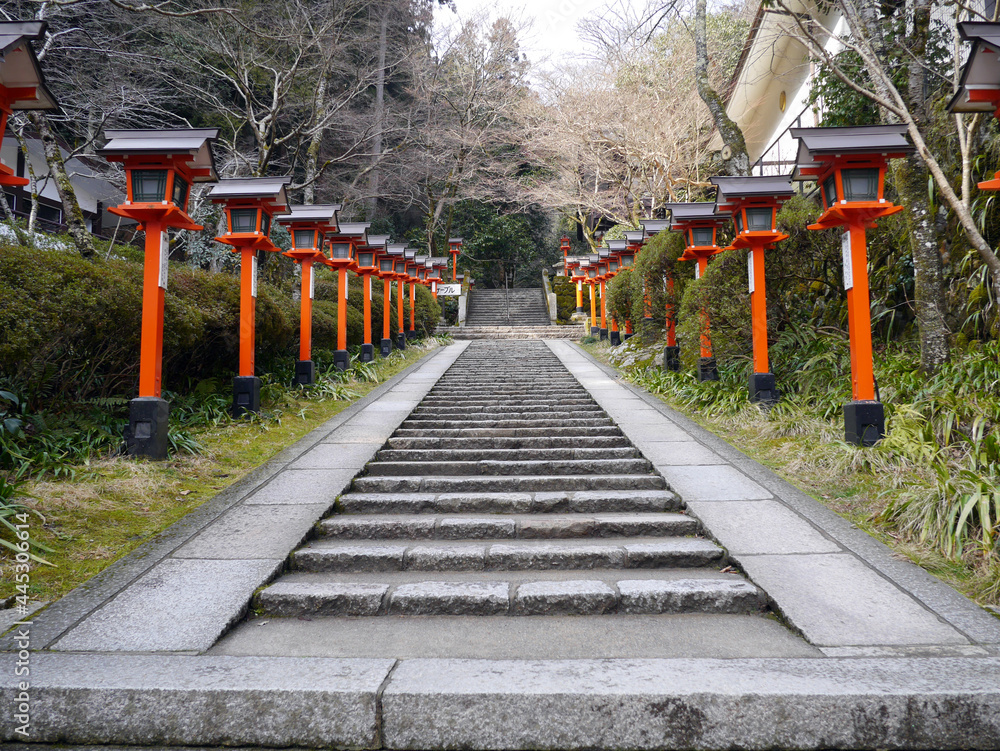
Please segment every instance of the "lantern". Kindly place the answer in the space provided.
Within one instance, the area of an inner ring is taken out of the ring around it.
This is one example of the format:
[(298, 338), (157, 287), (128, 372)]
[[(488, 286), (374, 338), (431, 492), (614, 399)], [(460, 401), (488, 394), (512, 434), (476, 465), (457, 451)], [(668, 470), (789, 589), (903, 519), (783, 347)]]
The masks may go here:
[[(724, 250), (717, 245), (717, 230), (729, 221), (726, 217), (717, 215), (715, 203), (699, 202), (695, 203), (666, 203), (666, 208), (671, 211), (671, 230), (683, 232), (687, 248), (678, 260), (684, 261), (695, 260), (695, 279), (700, 278), (707, 268), (707, 262), (709, 257)], [(700, 313), (701, 319), (700, 354), (698, 361), (697, 377), (701, 381), (718, 380), (718, 368), (712, 352), (710, 329), (710, 322), (707, 310), (703, 308)]]
[[(129, 430), (126, 442), (129, 454), (164, 460), (167, 456), (169, 404), (161, 398), (161, 385), (164, 301), (168, 280), (169, 228), (203, 230), (186, 212), (187, 194), (179, 205), (172, 201), (174, 183), (212, 182), (217, 179), (211, 145), (219, 132), (215, 129), (177, 129), (173, 130), (105, 130), (106, 146), (98, 152), (110, 162), (123, 162), (126, 173), (127, 196), (124, 204), (108, 209), (114, 214), (132, 219), (142, 224), (145, 234), (139, 388), (139, 397), (130, 402)], [(139, 172), (155, 172), (162, 176), (162, 192), (159, 186), (154, 201), (133, 202), (133, 183), (145, 181), (132, 175)]]
[[(963, 40), (972, 42), (972, 47), (961, 73), (958, 90), (948, 104), (949, 112), (979, 112), (992, 114), (995, 119), (1000, 111), (1000, 24), (987, 22), (962, 22), (957, 24), (958, 32)], [(1000, 190), (1000, 170), (993, 179), (977, 183), (980, 190)]]
[[(666, 344), (663, 357), (663, 369), (667, 371), (680, 371), (680, 349), (677, 343), (675, 307), (672, 301), (675, 293), (675, 285), (673, 273), (673, 263), (670, 263), (665, 278), (667, 302), (665, 306), (666, 320), (665, 328), (666, 334)], [(669, 220), (644, 219), (639, 222), (642, 228), (643, 242), (670, 228)], [(649, 295), (647, 290), (644, 300), (644, 311), (646, 320), (652, 320), (652, 308)]]
[(858, 445), (872, 445), (883, 437), (885, 432), (884, 407), (876, 398), (874, 377), (866, 243), (866, 228), (875, 226), (875, 220), (903, 210), (883, 198), (884, 178), (889, 159), (905, 157), (916, 150), (905, 139), (906, 125), (880, 125), (872, 126), (825, 128), (791, 128), (790, 134), (799, 140), (797, 163), (791, 179), (816, 181), (821, 187), (824, 212), (809, 229), (847, 227), (842, 236), (844, 283), (847, 294), (852, 370), (852, 401), (844, 405), (845, 439)]
[[(59, 110), (58, 104), (46, 85), (40, 66), (31, 42), (43, 40), (48, 23), (42, 21), (12, 22), (0, 22), (0, 143), (4, 135), (8, 118), (14, 111), (37, 110)], [(0, 185), (15, 187), (29, 185), (29, 179), (16, 176), (13, 169), (0, 163)]]
[(328, 254), (324, 262), (336, 270), (338, 279), (338, 344), (334, 354), (334, 367), (344, 372), (349, 366), (349, 354), (347, 350), (347, 325), (348, 271), (357, 268), (356, 261), (357, 249), (368, 245), (369, 239), (367, 231), (371, 223), (341, 223), (338, 227), (339, 231), (335, 234), (328, 236)]
[(315, 383), (315, 367), (311, 357), (312, 303), (314, 296), (314, 278), (313, 265), (315, 261), (323, 262), (323, 249), (326, 233), (337, 231), (337, 213), (342, 207), (338, 204), (289, 206), (290, 213), (278, 218), (278, 222), (289, 229), (293, 247), (283, 253), (298, 263), (300, 267), (300, 341), (299, 358), (296, 363), (294, 381), (302, 386)]
[(462, 247), (463, 241), (462, 237), (454, 237), (448, 239), (449, 246), (449, 250), (452, 260), (452, 280), (453, 282), (457, 281), (457, 259)]
[(372, 299), (371, 276), (379, 271), (379, 255), (383, 252), (390, 239), (388, 235), (368, 235), (367, 244), (359, 247), (356, 252), (356, 269), (362, 278), (363, 302), (363, 341), (361, 347), (360, 362), (370, 362), (374, 360), (374, 346), (372, 340)]
[(749, 378), (749, 397), (752, 402), (776, 403), (778, 397), (774, 377), (769, 368), (765, 279), (765, 250), (788, 237), (776, 230), (776, 215), (781, 205), (794, 194), (789, 177), (756, 176), (752, 177), (714, 177), (710, 180), (718, 187), (716, 203), (720, 213), (729, 213), (733, 218), (736, 235), (731, 247), (747, 251), (748, 281), (751, 301), (753, 353), (752, 369)]

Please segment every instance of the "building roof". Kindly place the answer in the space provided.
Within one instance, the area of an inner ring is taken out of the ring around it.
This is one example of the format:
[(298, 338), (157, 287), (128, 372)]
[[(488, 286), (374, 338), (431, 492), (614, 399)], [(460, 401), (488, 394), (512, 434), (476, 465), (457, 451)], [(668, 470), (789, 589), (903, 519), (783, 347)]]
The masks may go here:
[(36, 96), (16, 99), (9, 103), (12, 110), (55, 110), (59, 109), (56, 99), (46, 86), (43, 73), (31, 43), (42, 38), (47, 27), (46, 21), (14, 21), (0, 23), (0, 85), (9, 89), (22, 88), (33, 88)]

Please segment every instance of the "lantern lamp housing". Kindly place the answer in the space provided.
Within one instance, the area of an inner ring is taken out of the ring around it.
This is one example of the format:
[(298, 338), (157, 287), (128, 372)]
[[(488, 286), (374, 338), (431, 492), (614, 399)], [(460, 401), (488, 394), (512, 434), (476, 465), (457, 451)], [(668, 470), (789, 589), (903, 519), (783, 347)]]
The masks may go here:
[(227, 217), (227, 232), (216, 240), (237, 249), (261, 249), (271, 251), (279, 250), (269, 239), (272, 216), (290, 214), (285, 187), (290, 181), (290, 177), (238, 178), (222, 180), (208, 193), (213, 202), (223, 204)]

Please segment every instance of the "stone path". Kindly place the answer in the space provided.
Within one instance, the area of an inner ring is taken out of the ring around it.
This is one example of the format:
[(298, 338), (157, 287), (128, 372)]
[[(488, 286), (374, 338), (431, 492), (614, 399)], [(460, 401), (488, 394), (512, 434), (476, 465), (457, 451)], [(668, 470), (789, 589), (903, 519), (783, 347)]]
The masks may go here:
[[(655, 399), (621, 381), (568, 341), (537, 343), (455, 343), (397, 377), (158, 537), (35, 617), (30, 627), (32, 738), (35, 742), (417, 749), (768, 748), (1000, 748), (1000, 621)], [(0, 644), (0, 702), (13, 707), (19, 644), (9, 633)], [(0, 722), (0, 740), (17, 740), (7, 713)]]

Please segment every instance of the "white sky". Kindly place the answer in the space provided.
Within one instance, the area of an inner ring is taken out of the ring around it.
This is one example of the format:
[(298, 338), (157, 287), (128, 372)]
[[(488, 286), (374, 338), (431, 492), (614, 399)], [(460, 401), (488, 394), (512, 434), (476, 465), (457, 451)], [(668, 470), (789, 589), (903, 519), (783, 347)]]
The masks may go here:
[[(458, 18), (466, 18), (485, 10), (495, 13), (510, 13), (514, 18), (521, 17), (526, 21), (531, 21), (531, 28), (524, 36), (524, 49), (532, 63), (538, 64), (548, 58), (555, 62), (579, 59), (582, 45), (577, 33), (577, 22), (582, 18), (593, 15), (608, 5), (608, 0), (455, 0)], [(457, 17), (445, 8), (435, 14), (446, 24)], [(641, 0), (624, 0), (637, 3)]]

